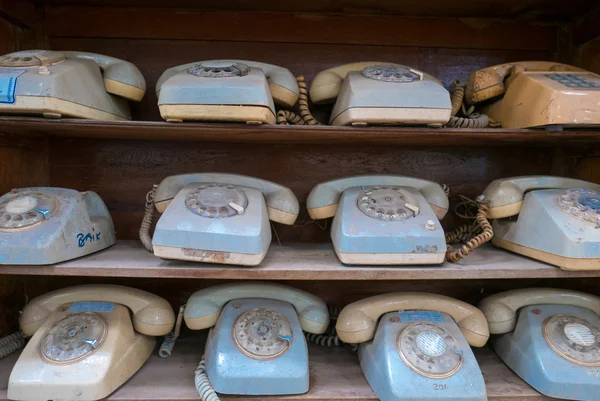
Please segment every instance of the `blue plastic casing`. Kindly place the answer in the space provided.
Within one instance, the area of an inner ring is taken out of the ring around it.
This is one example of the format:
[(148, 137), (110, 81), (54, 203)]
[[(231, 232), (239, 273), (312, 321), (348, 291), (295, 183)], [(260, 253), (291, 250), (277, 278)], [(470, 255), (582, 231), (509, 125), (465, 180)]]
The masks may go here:
[[(382, 316), (373, 340), (360, 345), (359, 352), (360, 363), (368, 382), (381, 401), (416, 400), (422, 401), (435, 400), (474, 401), (487, 401), (486, 389), (483, 376), (470, 346), (464, 338), (460, 330), (451, 317), (445, 313), (414, 311), (406, 322), (399, 316), (400, 312), (391, 312)], [(447, 331), (458, 341), (463, 354), (463, 362), (459, 370), (450, 377), (439, 379), (426, 377), (412, 370), (402, 359), (396, 344), (399, 335), (408, 325), (420, 321), (433, 323)], [(428, 319), (433, 314), (441, 317), (441, 319)], [(422, 314), (423, 320), (413, 318)]]
[[(306, 341), (295, 310), (289, 303), (270, 299), (235, 299), (225, 305), (214, 328), (210, 330), (205, 350), (206, 372), (213, 387), (217, 393), (239, 395), (278, 395), (307, 393), (309, 386), (309, 372), (307, 346)], [(236, 346), (233, 340), (232, 328), (237, 318), (247, 311), (255, 308), (269, 308), (283, 315), (288, 321), (292, 329), (292, 342), (286, 352), (274, 359), (264, 360), (254, 359), (242, 353)]]
[[(600, 318), (590, 310), (576, 306), (560, 305), (533, 305), (522, 308), (518, 313), (518, 320), (514, 331), (509, 333), (493, 337), (491, 341), (492, 346), (501, 359), (519, 376), (538, 391), (546, 396), (563, 399), (574, 400), (600, 400), (600, 366), (582, 366), (567, 360), (556, 353), (548, 344), (542, 332), (543, 324), (545, 320), (556, 314), (569, 315), (585, 319), (597, 328), (600, 328)], [(600, 337), (595, 340), (600, 341)]]

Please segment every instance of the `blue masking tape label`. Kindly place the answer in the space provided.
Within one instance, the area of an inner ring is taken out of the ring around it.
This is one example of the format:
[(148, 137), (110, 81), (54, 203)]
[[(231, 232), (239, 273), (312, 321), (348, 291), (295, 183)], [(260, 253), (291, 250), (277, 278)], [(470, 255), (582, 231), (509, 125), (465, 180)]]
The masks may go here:
[(399, 311), (400, 322), (412, 322), (425, 321), (439, 323), (443, 323), (443, 317), (440, 312), (424, 311)]
[(18, 69), (0, 68), (0, 103), (14, 104), (15, 100), (15, 96), (14, 95), (16, 90), (17, 78), (21, 75), (27, 71), (23, 69)]
[(113, 311), (115, 304), (107, 302), (74, 302), (69, 310), (70, 313), (85, 312), (107, 313), (111, 313)]

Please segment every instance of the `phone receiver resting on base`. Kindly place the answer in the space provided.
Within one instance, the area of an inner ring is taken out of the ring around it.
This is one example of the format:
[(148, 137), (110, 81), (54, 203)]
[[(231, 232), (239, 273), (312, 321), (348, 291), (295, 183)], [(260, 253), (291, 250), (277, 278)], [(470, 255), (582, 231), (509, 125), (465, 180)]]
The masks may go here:
[(279, 284), (262, 282), (245, 282), (217, 286), (204, 289), (193, 294), (188, 301), (184, 314), (186, 325), (193, 330), (211, 328), (205, 348), (206, 375), (215, 391), (226, 394), (250, 395), (302, 394), (309, 390), (309, 365), (306, 341), (303, 332), (322, 334), (329, 326), (329, 312), (323, 301), (310, 293)]
[(458, 300), (436, 294), (420, 293), (392, 293), (371, 297), (352, 303), (343, 309), (336, 322), (336, 331), (341, 340), (348, 343), (359, 343), (359, 358), (362, 369), (370, 385), (381, 401), (391, 401), (402, 399), (423, 399), (442, 400), (453, 399), (486, 401), (486, 389), (482, 374), (470, 346), (481, 347), (487, 342), (490, 333), (483, 313), (475, 307)]
[(13, 369), (9, 379), (8, 399), (33, 401), (62, 400), (92, 401), (106, 398), (140, 368), (154, 350), (156, 336), (167, 335), (173, 327), (175, 318), (172, 308), (166, 300), (147, 292), (127, 287), (111, 285), (83, 285), (54, 291), (33, 299), (25, 308), (20, 320), (21, 331), (27, 336), (32, 336)]

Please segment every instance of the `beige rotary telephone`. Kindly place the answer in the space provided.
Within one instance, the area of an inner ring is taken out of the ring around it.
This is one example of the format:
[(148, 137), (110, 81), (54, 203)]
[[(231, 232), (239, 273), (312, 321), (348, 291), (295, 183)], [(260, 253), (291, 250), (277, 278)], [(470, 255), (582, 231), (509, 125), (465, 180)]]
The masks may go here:
[(72, 117), (103, 120), (126, 120), (131, 118), (127, 100), (138, 102), (143, 98), (146, 88), (144, 77), (135, 65), (124, 60), (98, 54), (82, 52), (67, 51), (27, 50), (0, 56), (0, 113), (21, 114), (40, 114), (48, 118)]
[(421, 71), (403, 65), (381, 62), (357, 62), (328, 69), (319, 73), (312, 82), (309, 94), (314, 104), (335, 103), (330, 118), (330, 125), (403, 124), (426, 124), (438, 127), (449, 121), (452, 107), (449, 93), (436, 78)]
[(555, 62), (539, 61), (526, 61), (497, 65), (474, 72), (469, 77), (465, 93), (467, 103), (476, 104), (489, 100), (490, 102), (483, 104), (482, 111), (504, 128), (523, 128), (544, 126), (550, 128), (560, 129), (566, 125), (600, 125), (600, 76), (580, 68)]
[(352, 303), (343, 309), (337, 320), (336, 330), (340, 340), (349, 343), (359, 343), (359, 360), (364, 373), (371, 387), (382, 401), (403, 400), (423, 400), (448, 399), (459, 394), (461, 400), (486, 401), (486, 390), (484, 380), (470, 346), (483, 347), (489, 338), (489, 329), (483, 313), (475, 307), (464, 302), (441, 295), (426, 293), (390, 293), (371, 297)]
[(155, 345), (155, 337), (168, 334), (173, 327), (175, 318), (172, 308), (166, 300), (144, 291), (127, 287), (111, 285), (83, 285), (54, 291), (33, 299), (25, 308), (20, 320), (20, 327), (25, 336), (32, 336), (19, 358), (10, 376), (8, 388), (8, 398), (12, 400), (42, 401), (53, 400), (97, 400), (105, 398), (121, 385), (139, 369), (151, 354)]
[[(299, 203), (290, 189), (266, 180), (241, 175), (218, 173), (199, 173), (178, 175), (165, 178), (149, 195), (145, 216), (140, 229), (140, 239), (147, 250), (162, 258), (203, 262), (252, 266), (258, 265), (266, 255), (271, 241), (271, 229), (269, 220), (292, 226), (299, 212)], [(152, 240), (149, 233), (155, 208), (163, 214), (158, 222)]]

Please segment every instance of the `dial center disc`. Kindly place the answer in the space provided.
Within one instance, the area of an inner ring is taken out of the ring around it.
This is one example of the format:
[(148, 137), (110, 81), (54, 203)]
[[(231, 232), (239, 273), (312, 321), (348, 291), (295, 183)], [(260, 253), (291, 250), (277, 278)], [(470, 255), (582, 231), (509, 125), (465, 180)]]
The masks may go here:
[(248, 205), (248, 200), (246, 194), (242, 189), (232, 185), (213, 183), (209, 183), (201, 185), (187, 195), (185, 203), (187, 208), (194, 213), (203, 217), (216, 218), (225, 218), (244, 213)]
[(287, 351), (293, 339), (291, 326), (286, 318), (279, 313), (271, 309), (265, 308), (255, 308), (247, 311), (238, 317), (233, 327), (233, 336), (236, 347), (246, 355), (254, 359), (271, 359), (279, 356)]

